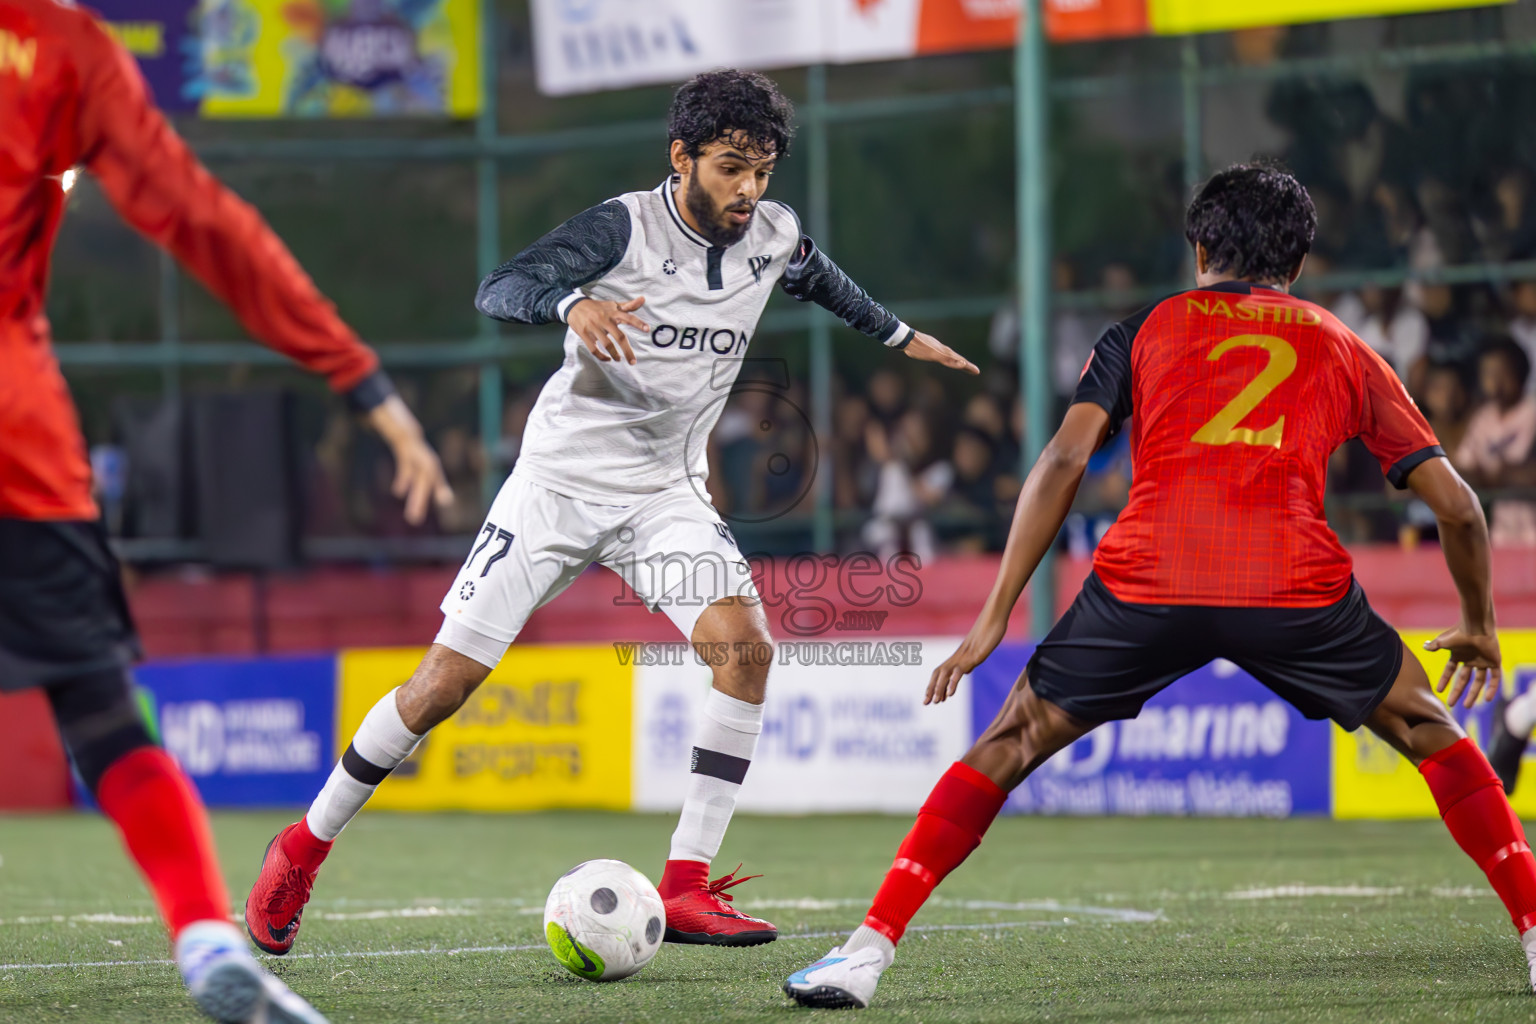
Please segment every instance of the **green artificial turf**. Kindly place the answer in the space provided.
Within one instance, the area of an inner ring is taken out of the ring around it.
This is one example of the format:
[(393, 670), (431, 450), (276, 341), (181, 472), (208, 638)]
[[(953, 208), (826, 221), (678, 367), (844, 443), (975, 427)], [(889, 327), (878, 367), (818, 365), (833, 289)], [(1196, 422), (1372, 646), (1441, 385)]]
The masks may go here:
[[(1502, 907), (1437, 822), (1011, 819), (999, 820), (983, 846), (922, 911), (862, 1021), (1347, 1021), (1536, 1020), (1524, 959)], [(634, 979), (597, 985), (568, 974), (543, 946), (540, 915), (547, 888), (570, 865), (598, 856), (624, 859), (656, 877), (673, 820), (647, 815), (556, 813), (518, 816), (372, 814), (349, 827), (323, 871), (293, 956), (266, 961), (336, 1022), (647, 1021), (796, 1021), (850, 1011), (804, 1011), (789, 1004), (778, 988), (788, 974), (820, 956), (859, 920), (909, 821), (883, 817), (737, 818), (715, 867), (766, 875), (734, 890), (741, 906), (777, 923), (783, 936), (773, 945), (743, 950), (668, 946)], [(101, 818), (66, 815), (0, 819), (0, 1021), (196, 1021), (167, 954), (151, 901)], [(290, 816), (224, 813), (214, 822), (237, 908), (269, 838)]]

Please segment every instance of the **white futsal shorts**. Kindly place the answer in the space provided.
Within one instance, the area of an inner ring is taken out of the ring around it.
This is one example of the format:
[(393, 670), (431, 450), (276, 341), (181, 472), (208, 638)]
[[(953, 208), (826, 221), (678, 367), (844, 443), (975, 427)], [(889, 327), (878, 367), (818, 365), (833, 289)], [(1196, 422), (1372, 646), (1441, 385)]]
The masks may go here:
[[(730, 596), (759, 600), (749, 567), (719, 513), (686, 481), (626, 505), (604, 505), (562, 495), (515, 474), (503, 484), (458, 576), (441, 604), (446, 623), (437, 641), (485, 663), (485, 644), (473, 647), (474, 637), (463, 638), (462, 628), (489, 639), (502, 650), (515, 639), (533, 612), (562, 593), (582, 571), (595, 562), (614, 570), (650, 610), (665, 612), (687, 641), (707, 606)], [(626, 599), (618, 578), (610, 578), (616, 605)]]

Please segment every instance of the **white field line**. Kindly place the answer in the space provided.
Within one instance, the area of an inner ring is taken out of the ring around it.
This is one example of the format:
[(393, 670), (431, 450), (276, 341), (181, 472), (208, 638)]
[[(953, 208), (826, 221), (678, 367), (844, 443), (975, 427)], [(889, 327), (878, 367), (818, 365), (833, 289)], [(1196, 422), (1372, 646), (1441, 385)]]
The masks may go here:
[[(413, 906), (401, 908), (351, 912), (311, 911), (313, 916), (321, 920), (350, 921), (470, 916), (479, 916), (483, 911), (466, 907)], [(68, 915), (22, 916), (0, 920), (0, 925), (77, 924), (160, 925), (159, 917), (108, 913), (84, 913)]]
[[(414, 956), (448, 956), (523, 952), (548, 949), (548, 945), (541, 943), (524, 945), (503, 945), (447, 948), (433, 947), (415, 949), (308, 953), (288, 954), (280, 959), (286, 961), (388, 958)], [(1052, 920), (922, 925), (908, 927), (907, 933), (984, 932), (1030, 928), (1049, 928), (1066, 926), (1069, 922)], [(173, 966), (174, 961), (167, 959), (127, 960), (45, 963), (41, 964), (23, 963), (0, 964), (0, 971), (53, 970), (131, 966)], [(846, 937), (848, 929), (834, 931), (806, 932), (780, 935), (778, 941), (808, 940)], [(264, 960), (274, 960), (278, 958), (260, 957)]]
[[(1123, 908), (1066, 904), (1053, 900), (1040, 900), (1011, 902), (947, 899), (940, 897), (929, 901), (928, 905), (957, 909), (1057, 913), (1131, 922), (1159, 920), (1160, 914)], [(492, 912), (483, 900), (444, 901), (445, 905), (419, 905), (382, 909), (350, 911), (309, 910), (314, 919), (333, 921), (351, 921), (480, 916)], [(104, 913), (83, 913), (17, 917), (0, 920), (0, 925), (75, 924), (159, 925), (158, 917)], [(745, 901), (741, 905), (747, 909), (794, 909), (806, 911), (824, 911), (867, 906), (868, 899), (825, 899), (799, 897)], [(501, 902), (501, 907), (509, 906), (519, 915), (542, 915), (543, 906), (527, 906), (524, 900)]]
[[(1082, 916), (1129, 922), (1148, 922), (1160, 920), (1162, 916), (1159, 912), (1149, 912), (1125, 908), (1068, 904), (1053, 900), (1039, 900), (1014, 902), (948, 899), (940, 897), (928, 900), (925, 905), (971, 910), (986, 910), (1020, 912), (1029, 911)], [(838, 909), (853, 907), (867, 907), (869, 899), (824, 899), (798, 898), (794, 899), (767, 899), (742, 902), (743, 909), (794, 909), (812, 911)]]
[(1406, 893), (1405, 887), (1383, 887), (1352, 885), (1333, 886), (1292, 884), (1282, 886), (1241, 889), (1226, 893), (1224, 898), (1231, 900), (1260, 900), (1317, 897), (1362, 897), (1381, 898), (1401, 896)]
[[(1223, 898), (1231, 900), (1256, 900), (1327, 897), (1389, 898), (1407, 895), (1422, 896), (1423, 890), (1411, 892), (1404, 887), (1382, 887), (1355, 885), (1333, 886), (1293, 884), (1273, 887), (1253, 887), (1224, 893)], [(1441, 899), (1491, 898), (1496, 894), (1488, 886), (1460, 886), (1456, 887), (1434, 887), (1427, 890), (1429, 896)]]

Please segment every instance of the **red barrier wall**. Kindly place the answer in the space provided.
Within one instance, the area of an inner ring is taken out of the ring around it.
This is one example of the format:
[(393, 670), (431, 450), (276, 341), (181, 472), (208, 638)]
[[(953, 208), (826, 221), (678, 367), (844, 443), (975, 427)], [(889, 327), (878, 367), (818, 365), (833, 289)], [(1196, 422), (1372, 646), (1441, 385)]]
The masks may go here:
[[(145, 578), (132, 587), (132, 601), (149, 656), (260, 653), (263, 631), (266, 652), (326, 651), (340, 648), (426, 644), (442, 622), (437, 607), (456, 573), (450, 568), (383, 570), (332, 568), (271, 577), (261, 587), (248, 575), (186, 575)], [(778, 562), (778, 594), (768, 596), (769, 621), (776, 636), (793, 636), (786, 614), (794, 608), (801, 622), (816, 617), (807, 608), (821, 607), (837, 621), (858, 608), (857, 595), (883, 585), (895, 588), (868, 608), (888, 613), (878, 630), (881, 635), (959, 635), (967, 631), (994, 577), (998, 556), (948, 557), (921, 568), (904, 581), (897, 572), (838, 579), (835, 569), (800, 563), (798, 579), (816, 585), (796, 588), (789, 581), (790, 564)], [(563, 595), (534, 615), (520, 638), (527, 642), (593, 642), (678, 639), (668, 619), (637, 606), (610, 571), (593, 567)], [(1438, 547), (1404, 551), (1394, 546), (1355, 549), (1356, 574), (1376, 608), (1391, 624), (1403, 628), (1446, 628), (1457, 621), (1456, 597)], [(1495, 589), (1500, 622), (1504, 626), (1536, 627), (1536, 551), (1500, 551), (1495, 558)], [(1089, 567), (1085, 560), (1064, 560), (1057, 566), (1062, 608), (1072, 599)], [(1011, 635), (1023, 635), (1027, 624), (1027, 598), (1014, 613)], [(826, 635), (870, 631), (866, 629), (827, 629)]]
[(31, 690), (17, 693), (0, 693), (0, 810), (38, 810), (67, 808), (70, 804), (67, 762), (55, 728), (53, 715), (41, 691)]

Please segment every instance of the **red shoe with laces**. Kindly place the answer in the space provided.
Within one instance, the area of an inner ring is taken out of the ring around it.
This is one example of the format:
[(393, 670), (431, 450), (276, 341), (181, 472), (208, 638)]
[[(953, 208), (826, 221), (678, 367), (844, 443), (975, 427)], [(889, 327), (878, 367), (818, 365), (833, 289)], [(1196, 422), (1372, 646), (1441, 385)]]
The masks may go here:
[[(268, 845), (260, 873), (245, 903), (245, 922), (249, 936), (258, 948), (273, 955), (284, 955), (292, 947), (321, 862), (332, 844), (313, 838), (302, 820), (278, 833)], [(311, 865), (296, 863), (290, 858), (289, 847), (308, 851)]]
[(743, 913), (730, 906), (733, 896), (725, 890), (760, 876), (735, 876), (741, 865), (729, 874), (713, 881), (707, 881), (708, 864), (690, 861), (668, 861), (661, 888), (666, 915), (665, 940), (669, 942), (739, 947), (754, 946), (774, 941), (777, 937), (777, 927), (766, 921)]

